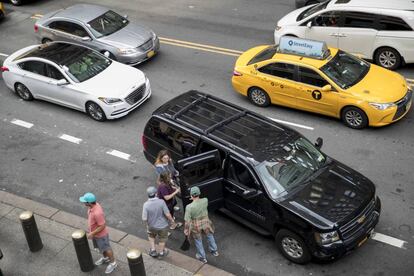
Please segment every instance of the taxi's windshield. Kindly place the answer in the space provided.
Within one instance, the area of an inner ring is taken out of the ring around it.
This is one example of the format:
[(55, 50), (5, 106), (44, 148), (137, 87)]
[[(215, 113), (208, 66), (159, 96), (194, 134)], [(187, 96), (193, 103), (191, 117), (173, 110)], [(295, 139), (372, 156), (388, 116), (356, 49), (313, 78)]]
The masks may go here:
[(296, 21), (301, 21), (301, 20), (310, 16), (326, 8), (328, 4), (331, 1), (326, 1), (311, 7), (305, 10), (298, 16)]
[(285, 193), (291, 191), (305, 182), (316, 172), (323, 166), (326, 161), (326, 157), (313, 145), (307, 140), (302, 137), (283, 146), (282, 154), (276, 156), (270, 161), (264, 161), (257, 165), (257, 171), (267, 189), (273, 198), (276, 198)]
[(323, 72), (333, 81), (339, 86), (343, 89), (347, 89), (352, 86), (356, 84), (364, 78), (368, 72), (370, 67), (369, 63), (343, 51), (339, 50), (336, 56), (326, 64), (319, 69)]

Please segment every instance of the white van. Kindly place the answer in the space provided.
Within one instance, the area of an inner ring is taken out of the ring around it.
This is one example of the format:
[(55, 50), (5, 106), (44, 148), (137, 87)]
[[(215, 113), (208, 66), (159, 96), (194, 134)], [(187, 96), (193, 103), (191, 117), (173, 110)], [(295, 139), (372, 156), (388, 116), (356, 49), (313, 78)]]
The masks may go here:
[(291, 12), (278, 21), (274, 34), (275, 41), (277, 45), (281, 36), (288, 35), (304, 38), (324, 41), (330, 46), (342, 49), (366, 59), (372, 60), (379, 65), (392, 70), (405, 63), (414, 63), (414, 2), (410, 0), (332, 0), (315, 5), (304, 7)]

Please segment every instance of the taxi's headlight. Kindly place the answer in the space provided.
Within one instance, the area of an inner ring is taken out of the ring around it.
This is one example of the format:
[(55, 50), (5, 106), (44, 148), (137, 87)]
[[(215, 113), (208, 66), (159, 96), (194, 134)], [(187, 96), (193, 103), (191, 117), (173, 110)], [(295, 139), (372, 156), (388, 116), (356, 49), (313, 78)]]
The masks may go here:
[(318, 244), (321, 245), (331, 244), (332, 243), (339, 240), (339, 236), (337, 231), (331, 231), (333, 232), (321, 233), (315, 233), (315, 239)]
[(395, 103), (375, 103), (372, 102), (368, 104), (375, 108), (379, 110), (385, 110), (392, 107), (396, 106)]
[(113, 98), (103, 97), (99, 97), (98, 99), (105, 103), (109, 105), (114, 104), (120, 102), (122, 102), (122, 100), (118, 98)]
[(138, 52), (136, 48), (121, 48), (117, 50), (120, 52), (118, 53), (123, 54), (133, 54)]

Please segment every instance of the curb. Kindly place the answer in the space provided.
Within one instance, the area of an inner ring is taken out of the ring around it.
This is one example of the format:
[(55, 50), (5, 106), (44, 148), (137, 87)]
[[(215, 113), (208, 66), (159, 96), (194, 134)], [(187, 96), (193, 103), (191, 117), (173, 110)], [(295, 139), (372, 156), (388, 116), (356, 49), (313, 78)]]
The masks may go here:
[[(8, 192), (0, 191), (0, 202), (12, 207), (1, 208), (0, 217), (4, 216), (19, 222), (15, 208), (32, 211), (42, 217), (39, 219), (51, 220), (49, 231), (61, 238), (70, 240), (70, 236), (72, 232), (67, 232), (72, 229), (81, 229), (86, 230), (87, 223), (87, 219), (49, 206), (23, 197), (18, 196)], [(178, 252), (170, 249), (170, 255), (163, 260), (168, 263), (186, 270), (194, 274), (200, 275), (230, 276), (234, 274), (230, 273), (210, 265), (201, 262)], [(149, 242), (136, 236), (127, 233), (111, 227), (107, 227), (110, 234), (110, 238), (113, 243), (129, 248), (136, 248), (144, 252), (149, 246)], [(48, 232), (47, 230), (43, 229), (43, 231)]]

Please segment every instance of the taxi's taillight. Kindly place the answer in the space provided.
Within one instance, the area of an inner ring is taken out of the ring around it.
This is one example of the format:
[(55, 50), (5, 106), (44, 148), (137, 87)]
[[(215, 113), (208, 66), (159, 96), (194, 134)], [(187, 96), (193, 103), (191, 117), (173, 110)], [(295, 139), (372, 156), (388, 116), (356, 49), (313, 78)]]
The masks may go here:
[(1, 72), (5, 72), (10, 70), (5, 66), (1, 66), (0, 69)]
[(235, 70), (233, 72), (233, 76), (242, 76), (242, 73), (239, 72)]

